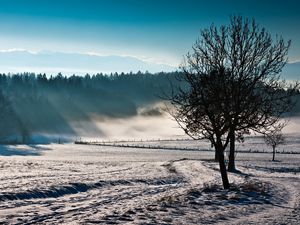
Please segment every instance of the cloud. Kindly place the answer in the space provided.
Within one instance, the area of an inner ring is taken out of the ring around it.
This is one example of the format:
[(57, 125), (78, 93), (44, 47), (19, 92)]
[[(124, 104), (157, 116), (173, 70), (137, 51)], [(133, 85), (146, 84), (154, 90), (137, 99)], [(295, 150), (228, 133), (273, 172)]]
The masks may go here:
[(0, 50), (0, 59), (1, 63), (0, 68), (0, 72), (4, 73), (13, 72), (32, 72), (39, 73), (56, 74), (59, 72), (69, 75), (75, 74), (82, 75), (89, 73), (93, 74), (103, 72), (101, 73), (127, 72), (148, 71), (150, 72), (173, 71), (177, 68), (167, 64), (147, 61), (147, 59), (142, 59), (134, 56), (114, 55), (105, 55), (95, 52), (76, 53), (70, 52), (37, 51), (37, 52), (21, 49), (8, 49), (6, 50)]
[(300, 59), (292, 59), (294, 60), (290, 60), (289, 59), (288, 64), (299, 63), (300, 63)]
[(4, 49), (0, 50), (0, 53), (7, 53), (22, 52), (26, 52), (32, 54), (36, 54), (39, 52), (24, 49), (22, 48), (13, 48), (9, 49)]

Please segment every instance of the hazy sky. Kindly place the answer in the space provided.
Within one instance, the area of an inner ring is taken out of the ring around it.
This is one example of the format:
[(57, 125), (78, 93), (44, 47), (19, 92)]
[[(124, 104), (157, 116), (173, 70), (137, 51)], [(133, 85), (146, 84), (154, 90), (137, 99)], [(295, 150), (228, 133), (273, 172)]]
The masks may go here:
[(236, 1), (232, 0), (225, 1), (177, 0), (0, 0), (0, 50), (15, 49), (24, 49), (32, 51), (45, 51), (74, 52), (78, 53), (89, 52), (106, 55), (126, 55), (133, 56), (153, 62), (165, 63), (176, 66), (181, 62), (182, 56), (190, 50), (198, 35), (200, 29), (208, 26), (212, 23), (219, 24), (227, 23), (230, 15), (241, 15), (255, 18), (257, 22), (264, 26), (273, 34), (280, 34), (286, 39), (292, 39), (292, 46), (290, 52), (290, 60), (295, 61), (300, 60), (300, 0), (267, 1), (261, 0)]

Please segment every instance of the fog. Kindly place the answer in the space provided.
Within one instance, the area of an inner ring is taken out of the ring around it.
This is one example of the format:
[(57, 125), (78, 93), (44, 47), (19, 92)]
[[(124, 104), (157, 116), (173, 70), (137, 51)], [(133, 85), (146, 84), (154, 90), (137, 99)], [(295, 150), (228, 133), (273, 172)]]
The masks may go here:
[(122, 138), (151, 136), (156, 137), (174, 135), (169, 131), (171, 127), (162, 108), (162, 95), (166, 92), (170, 92), (170, 82), (179, 73), (165, 73), (151, 74), (138, 72), (138, 73), (103, 75), (104, 74), (65, 77), (61, 74), (49, 78), (44, 74), (37, 75), (29, 73), (10, 75), (0, 74), (0, 82), (1, 94), (0, 105), (3, 121), (0, 125), (0, 136), (2, 142), (19, 143), (28, 143), (48, 140), (52, 141), (73, 140), (79, 137)]
[[(178, 72), (153, 74), (137, 72), (139, 73), (103, 75), (104, 74), (66, 77), (61, 74), (54, 77), (48, 77), (42, 73), (37, 75), (30, 73), (11, 75), (0, 74), (0, 104), (2, 121), (0, 125), (0, 143), (37, 143), (74, 141), (81, 138), (102, 140), (113, 139), (137, 139), (168, 138), (185, 134), (164, 110), (164, 96), (172, 91), (170, 82), (181, 87), (187, 87), (181, 82), (174, 78), (182, 75)], [(290, 133), (299, 131), (299, 124), (300, 100), (291, 114), (293, 117), (284, 131)]]

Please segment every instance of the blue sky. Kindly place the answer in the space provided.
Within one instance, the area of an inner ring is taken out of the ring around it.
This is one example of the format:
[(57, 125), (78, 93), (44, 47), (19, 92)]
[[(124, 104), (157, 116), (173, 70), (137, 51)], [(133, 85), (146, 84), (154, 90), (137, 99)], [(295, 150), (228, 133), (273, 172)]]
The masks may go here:
[(182, 56), (188, 52), (198, 36), (200, 29), (207, 27), (212, 23), (218, 25), (228, 23), (230, 15), (241, 15), (255, 19), (272, 33), (281, 35), (286, 39), (293, 39), (289, 57), (291, 61), (300, 61), (300, 1), (295, 0), (275, 1), (253, 0), (244, 1), (230, 0), (226, 1), (220, 0), (216, 1), (186, 0), (67, 0), (0, 0), (0, 50), (17, 49), (24, 49), (34, 52), (43, 51), (84, 53), (88, 52), (103, 55), (133, 56), (146, 61), (171, 65), (175, 67), (181, 62)]

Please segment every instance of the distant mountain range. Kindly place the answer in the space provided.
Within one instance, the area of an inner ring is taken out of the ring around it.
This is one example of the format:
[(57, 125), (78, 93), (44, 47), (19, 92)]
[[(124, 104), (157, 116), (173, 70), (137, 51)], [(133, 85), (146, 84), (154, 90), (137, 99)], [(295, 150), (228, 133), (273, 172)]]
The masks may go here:
[(98, 73), (125, 72), (134, 72), (141, 71), (143, 72), (148, 71), (153, 73), (158, 72), (165, 71), (167, 72), (176, 70), (175, 67), (161, 63), (153, 63), (142, 60), (135, 57), (110, 55), (106, 56), (86, 53), (74, 53), (54, 52), (48, 51), (32, 52), (25, 50), (9, 50), (5, 51), (0, 51), (0, 73), (17, 72), (30, 72), (51, 74), (55, 75), (60, 72), (66, 75), (73, 75), (71, 74), (83, 75), (87, 73), (94, 74)]
[[(177, 67), (161, 63), (155, 63), (146, 61), (135, 57), (111, 55), (106, 56), (86, 53), (75, 53), (55, 52), (47, 51), (33, 52), (25, 50), (15, 49), (10, 50), (4, 50), (0, 51), (0, 73), (5, 73), (28, 72), (43, 73), (55, 75), (60, 72), (65, 75), (70, 75), (74, 74), (79, 75), (102, 73), (112, 73), (117, 72), (119, 73), (124, 72), (126, 73), (131, 71), (134, 72), (140, 71), (144, 72), (147, 71), (154, 73), (163, 71), (168, 72), (177, 70)], [(288, 80), (293, 80), (300, 79), (300, 62), (293, 63), (288, 63), (283, 70), (282, 77)]]

